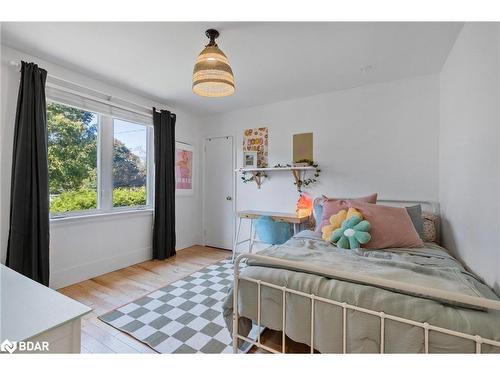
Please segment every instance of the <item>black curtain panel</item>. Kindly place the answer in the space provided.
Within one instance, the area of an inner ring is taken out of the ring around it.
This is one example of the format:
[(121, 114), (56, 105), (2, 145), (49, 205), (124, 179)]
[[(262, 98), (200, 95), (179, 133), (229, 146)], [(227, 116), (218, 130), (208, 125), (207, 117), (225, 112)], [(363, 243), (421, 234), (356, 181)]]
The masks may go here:
[(35, 64), (22, 62), (20, 84), (18, 96), (14, 138), (11, 183), (10, 214), (10, 225), (6, 265), (12, 269), (32, 279), (45, 285), (49, 285), (49, 204), (48, 181), (47, 136), (45, 86), (47, 72)]
[(163, 110), (158, 112), (153, 107), (154, 139), (155, 169), (155, 200), (154, 215), (153, 238), (153, 258), (161, 260), (172, 256), (176, 254), (175, 248), (176, 242), (175, 225), (175, 129), (176, 115), (168, 111)]

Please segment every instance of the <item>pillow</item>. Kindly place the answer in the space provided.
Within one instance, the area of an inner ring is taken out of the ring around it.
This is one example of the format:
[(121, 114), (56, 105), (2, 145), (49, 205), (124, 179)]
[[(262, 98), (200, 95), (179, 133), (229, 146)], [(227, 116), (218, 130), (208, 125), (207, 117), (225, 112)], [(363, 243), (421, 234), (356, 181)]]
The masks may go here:
[[(334, 231), (331, 237), (331, 242), (339, 248), (350, 249), (359, 249), (361, 245), (369, 242), (371, 238), (369, 231), (370, 231), (370, 223), (359, 216), (353, 216), (349, 219), (345, 220), (342, 224), (342, 226)], [(349, 209), (353, 211), (353, 208)]]
[(399, 248), (412, 248), (423, 247), (424, 245), (416, 230), (406, 209), (399, 207), (394, 207), (379, 205), (354, 200), (348, 202), (349, 207), (357, 208), (362, 214), (365, 220), (369, 221), (371, 225), (371, 239), (364, 247), (370, 249)]
[(322, 197), (318, 197), (320, 198), (315, 198), (313, 202), (313, 216), (315, 223), (315, 231), (316, 231), (320, 232), (321, 230), (320, 226), (322, 217), (323, 207), (324, 198)]
[(421, 216), (423, 221), (423, 235), (422, 240), (426, 242), (433, 242), (439, 245), (439, 216), (436, 215), (430, 212), (423, 211)]
[(322, 239), (325, 241), (329, 241), (333, 231), (341, 227), (344, 221), (349, 219), (354, 216), (358, 216), (362, 220), (362, 215), (355, 208), (351, 208), (347, 211), (345, 210), (341, 210), (336, 214), (331, 216), (329, 221), (329, 225), (325, 225), (321, 230), (322, 234)]
[(321, 232), (321, 228), (325, 225), (328, 225), (330, 217), (338, 212), (343, 209), (349, 209), (347, 202), (352, 201), (357, 201), (366, 202), (374, 204), (377, 202), (377, 193), (364, 197), (358, 198), (354, 198), (346, 200), (345, 199), (329, 198), (323, 195), (323, 206), (321, 219), (319, 227), (317, 225), (316, 230)]
[(258, 235), (260, 240), (265, 243), (274, 245), (277, 244), (282, 244), (284, 243), (293, 236), (293, 230), (292, 226), (288, 223), (284, 222), (274, 221), (271, 217), (267, 216), (262, 216), (255, 221), (255, 230)]
[(425, 240), (424, 229), (424, 224), (422, 216), (422, 209), (420, 204), (416, 204), (418, 205), (407, 207), (406, 208), (406, 209), (415, 228), (420, 237), (424, 242)]

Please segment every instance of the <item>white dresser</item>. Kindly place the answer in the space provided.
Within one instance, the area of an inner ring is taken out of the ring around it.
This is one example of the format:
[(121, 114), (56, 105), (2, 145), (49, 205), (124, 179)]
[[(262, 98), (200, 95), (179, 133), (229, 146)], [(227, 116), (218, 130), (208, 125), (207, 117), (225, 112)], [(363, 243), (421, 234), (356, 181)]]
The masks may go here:
[(0, 344), (4, 352), (14, 350), (18, 353), (46, 352), (47, 345), (49, 353), (80, 353), (81, 343), (81, 317), (90, 312), (90, 308), (78, 302), (36, 282), (0, 264)]

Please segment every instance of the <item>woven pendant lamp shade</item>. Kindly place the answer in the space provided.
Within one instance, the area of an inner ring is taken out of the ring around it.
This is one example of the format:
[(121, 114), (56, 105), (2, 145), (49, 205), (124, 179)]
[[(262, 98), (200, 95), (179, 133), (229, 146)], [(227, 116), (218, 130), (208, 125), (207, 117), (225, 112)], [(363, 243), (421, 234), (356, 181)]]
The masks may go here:
[(214, 40), (220, 34), (215, 30), (211, 29), (206, 31), (206, 35), (210, 38), (210, 42), (198, 56), (193, 71), (193, 82), (192, 89), (195, 94), (206, 97), (222, 97), (231, 95), (235, 92), (235, 87), (233, 73), (226, 56), (218, 47)]

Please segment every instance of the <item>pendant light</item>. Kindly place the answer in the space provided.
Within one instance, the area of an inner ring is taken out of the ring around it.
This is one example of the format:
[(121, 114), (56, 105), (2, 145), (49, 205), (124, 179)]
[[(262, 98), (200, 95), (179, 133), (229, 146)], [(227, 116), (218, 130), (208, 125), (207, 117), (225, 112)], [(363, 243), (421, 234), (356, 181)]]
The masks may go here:
[(206, 97), (222, 97), (232, 95), (235, 90), (234, 77), (226, 55), (221, 51), (215, 41), (219, 34), (218, 30), (208, 29), (205, 34), (210, 40), (201, 53), (197, 57), (193, 72), (193, 80), (192, 89), (195, 94)]

